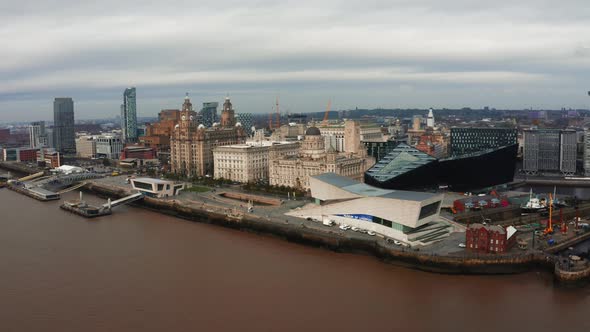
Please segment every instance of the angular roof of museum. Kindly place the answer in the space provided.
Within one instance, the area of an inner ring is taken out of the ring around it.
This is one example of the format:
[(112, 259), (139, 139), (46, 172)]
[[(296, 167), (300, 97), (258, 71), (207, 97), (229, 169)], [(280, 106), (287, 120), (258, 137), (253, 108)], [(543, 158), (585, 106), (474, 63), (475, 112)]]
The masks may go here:
[(407, 172), (428, 164), (437, 160), (437, 159), (404, 143), (401, 143), (397, 146), (382, 159), (366, 172), (367, 174), (378, 181), (386, 181)]
[(351, 193), (357, 195), (364, 197), (377, 197), (405, 200), (418, 201), (422, 201), (440, 195), (437, 194), (422, 192), (395, 190), (383, 189), (371, 186), (334, 173), (325, 173), (319, 175), (313, 176), (313, 178)]

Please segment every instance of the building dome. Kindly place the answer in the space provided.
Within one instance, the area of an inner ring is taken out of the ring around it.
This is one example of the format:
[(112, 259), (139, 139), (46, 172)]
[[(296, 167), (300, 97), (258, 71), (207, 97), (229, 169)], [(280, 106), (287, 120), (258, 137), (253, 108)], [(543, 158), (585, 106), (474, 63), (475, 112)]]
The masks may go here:
[(205, 129), (205, 126), (203, 124), (199, 124), (198, 129)]
[(320, 131), (317, 127), (313, 126), (307, 129), (305, 133), (306, 136), (319, 136), (321, 135)]

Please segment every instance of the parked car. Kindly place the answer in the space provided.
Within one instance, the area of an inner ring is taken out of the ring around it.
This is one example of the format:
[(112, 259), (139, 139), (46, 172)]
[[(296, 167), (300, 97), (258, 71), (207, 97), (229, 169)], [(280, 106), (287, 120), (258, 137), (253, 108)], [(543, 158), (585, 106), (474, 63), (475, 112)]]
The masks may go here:
[(349, 225), (343, 224), (339, 226), (340, 229), (345, 231), (351, 228)]
[(324, 220), (323, 223), (323, 225), (328, 226), (330, 227), (334, 225), (334, 222), (330, 220)]
[(358, 227), (354, 226), (353, 227), (352, 225), (351, 230), (357, 232), (360, 230)]
[(377, 234), (375, 232), (371, 231), (367, 231), (367, 234), (371, 236), (375, 236)]
[(399, 240), (394, 240), (394, 244), (399, 246), (402, 245), (402, 242), (398, 241)]
[(466, 248), (466, 247), (465, 243), (459, 243), (458, 247), (459, 246), (461, 248)]

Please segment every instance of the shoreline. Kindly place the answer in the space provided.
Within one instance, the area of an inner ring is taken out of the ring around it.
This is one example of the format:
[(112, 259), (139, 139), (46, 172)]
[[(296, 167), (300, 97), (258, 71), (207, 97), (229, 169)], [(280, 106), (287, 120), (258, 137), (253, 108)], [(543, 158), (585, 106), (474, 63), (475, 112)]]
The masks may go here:
[[(554, 274), (554, 260), (552, 255), (541, 252), (520, 255), (516, 254), (500, 256), (496, 255), (470, 255), (458, 256), (429, 254), (418, 251), (400, 249), (389, 245), (382, 239), (374, 239), (370, 240), (347, 238), (329, 231), (321, 231), (307, 227), (300, 227), (286, 223), (272, 222), (256, 215), (246, 214), (238, 217), (216, 212), (212, 209), (203, 208), (180, 203), (174, 200), (163, 200), (146, 197), (142, 200), (132, 204), (136, 206), (160, 213), (192, 221), (213, 224), (234, 229), (272, 236), (296, 243), (323, 248), (338, 252), (370, 255), (390, 264), (428, 272), (448, 274), (486, 275), (515, 274), (539, 270)], [(93, 182), (89, 182), (82, 189), (103, 197), (119, 198), (128, 194), (122, 189), (115, 189)]]

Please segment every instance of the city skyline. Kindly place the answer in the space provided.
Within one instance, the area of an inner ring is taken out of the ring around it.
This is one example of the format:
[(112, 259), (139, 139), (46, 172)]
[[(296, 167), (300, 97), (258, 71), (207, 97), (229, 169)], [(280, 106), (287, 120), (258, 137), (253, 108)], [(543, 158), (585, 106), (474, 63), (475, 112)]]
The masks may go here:
[[(7, 44), (0, 52), (4, 60), (0, 67), (0, 117), (4, 122), (30, 119), (49, 120), (53, 97), (70, 96), (76, 100), (77, 119), (109, 117), (119, 112), (121, 90), (129, 86), (138, 87), (137, 116), (153, 116), (161, 109), (176, 107), (178, 98), (188, 91), (196, 104), (221, 100), (228, 92), (238, 111), (257, 114), (271, 112), (276, 96), (280, 96), (282, 110), (296, 112), (322, 111), (330, 98), (334, 109), (372, 108), (489, 107), (515, 109), (533, 108), (559, 109), (563, 107), (588, 108), (590, 101), (586, 93), (590, 86), (586, 73), (590, 68), (589, 13), (583, 1), (568, 1), (557, 4), (547, 1), (497, 1), (492, 4), (474, 4), (465, 0), (437, 1), (373, 1), (357, 5), (335, 0), (319, 4), (304, 0), (296, 7), (273, 1), (258, 1), (247, 6), (237, 1), (203, 2), (197, 6), (183, 0), (158, 4), (106, 1), (100, 4), (82, 4), (67, 0), (58, 0), (50, 4), (28, 0), (4, 5), (0, 17), (6, 23), (0, 32)], [(67, 30), (54, 22), (67, 18), (70, 26)]]

